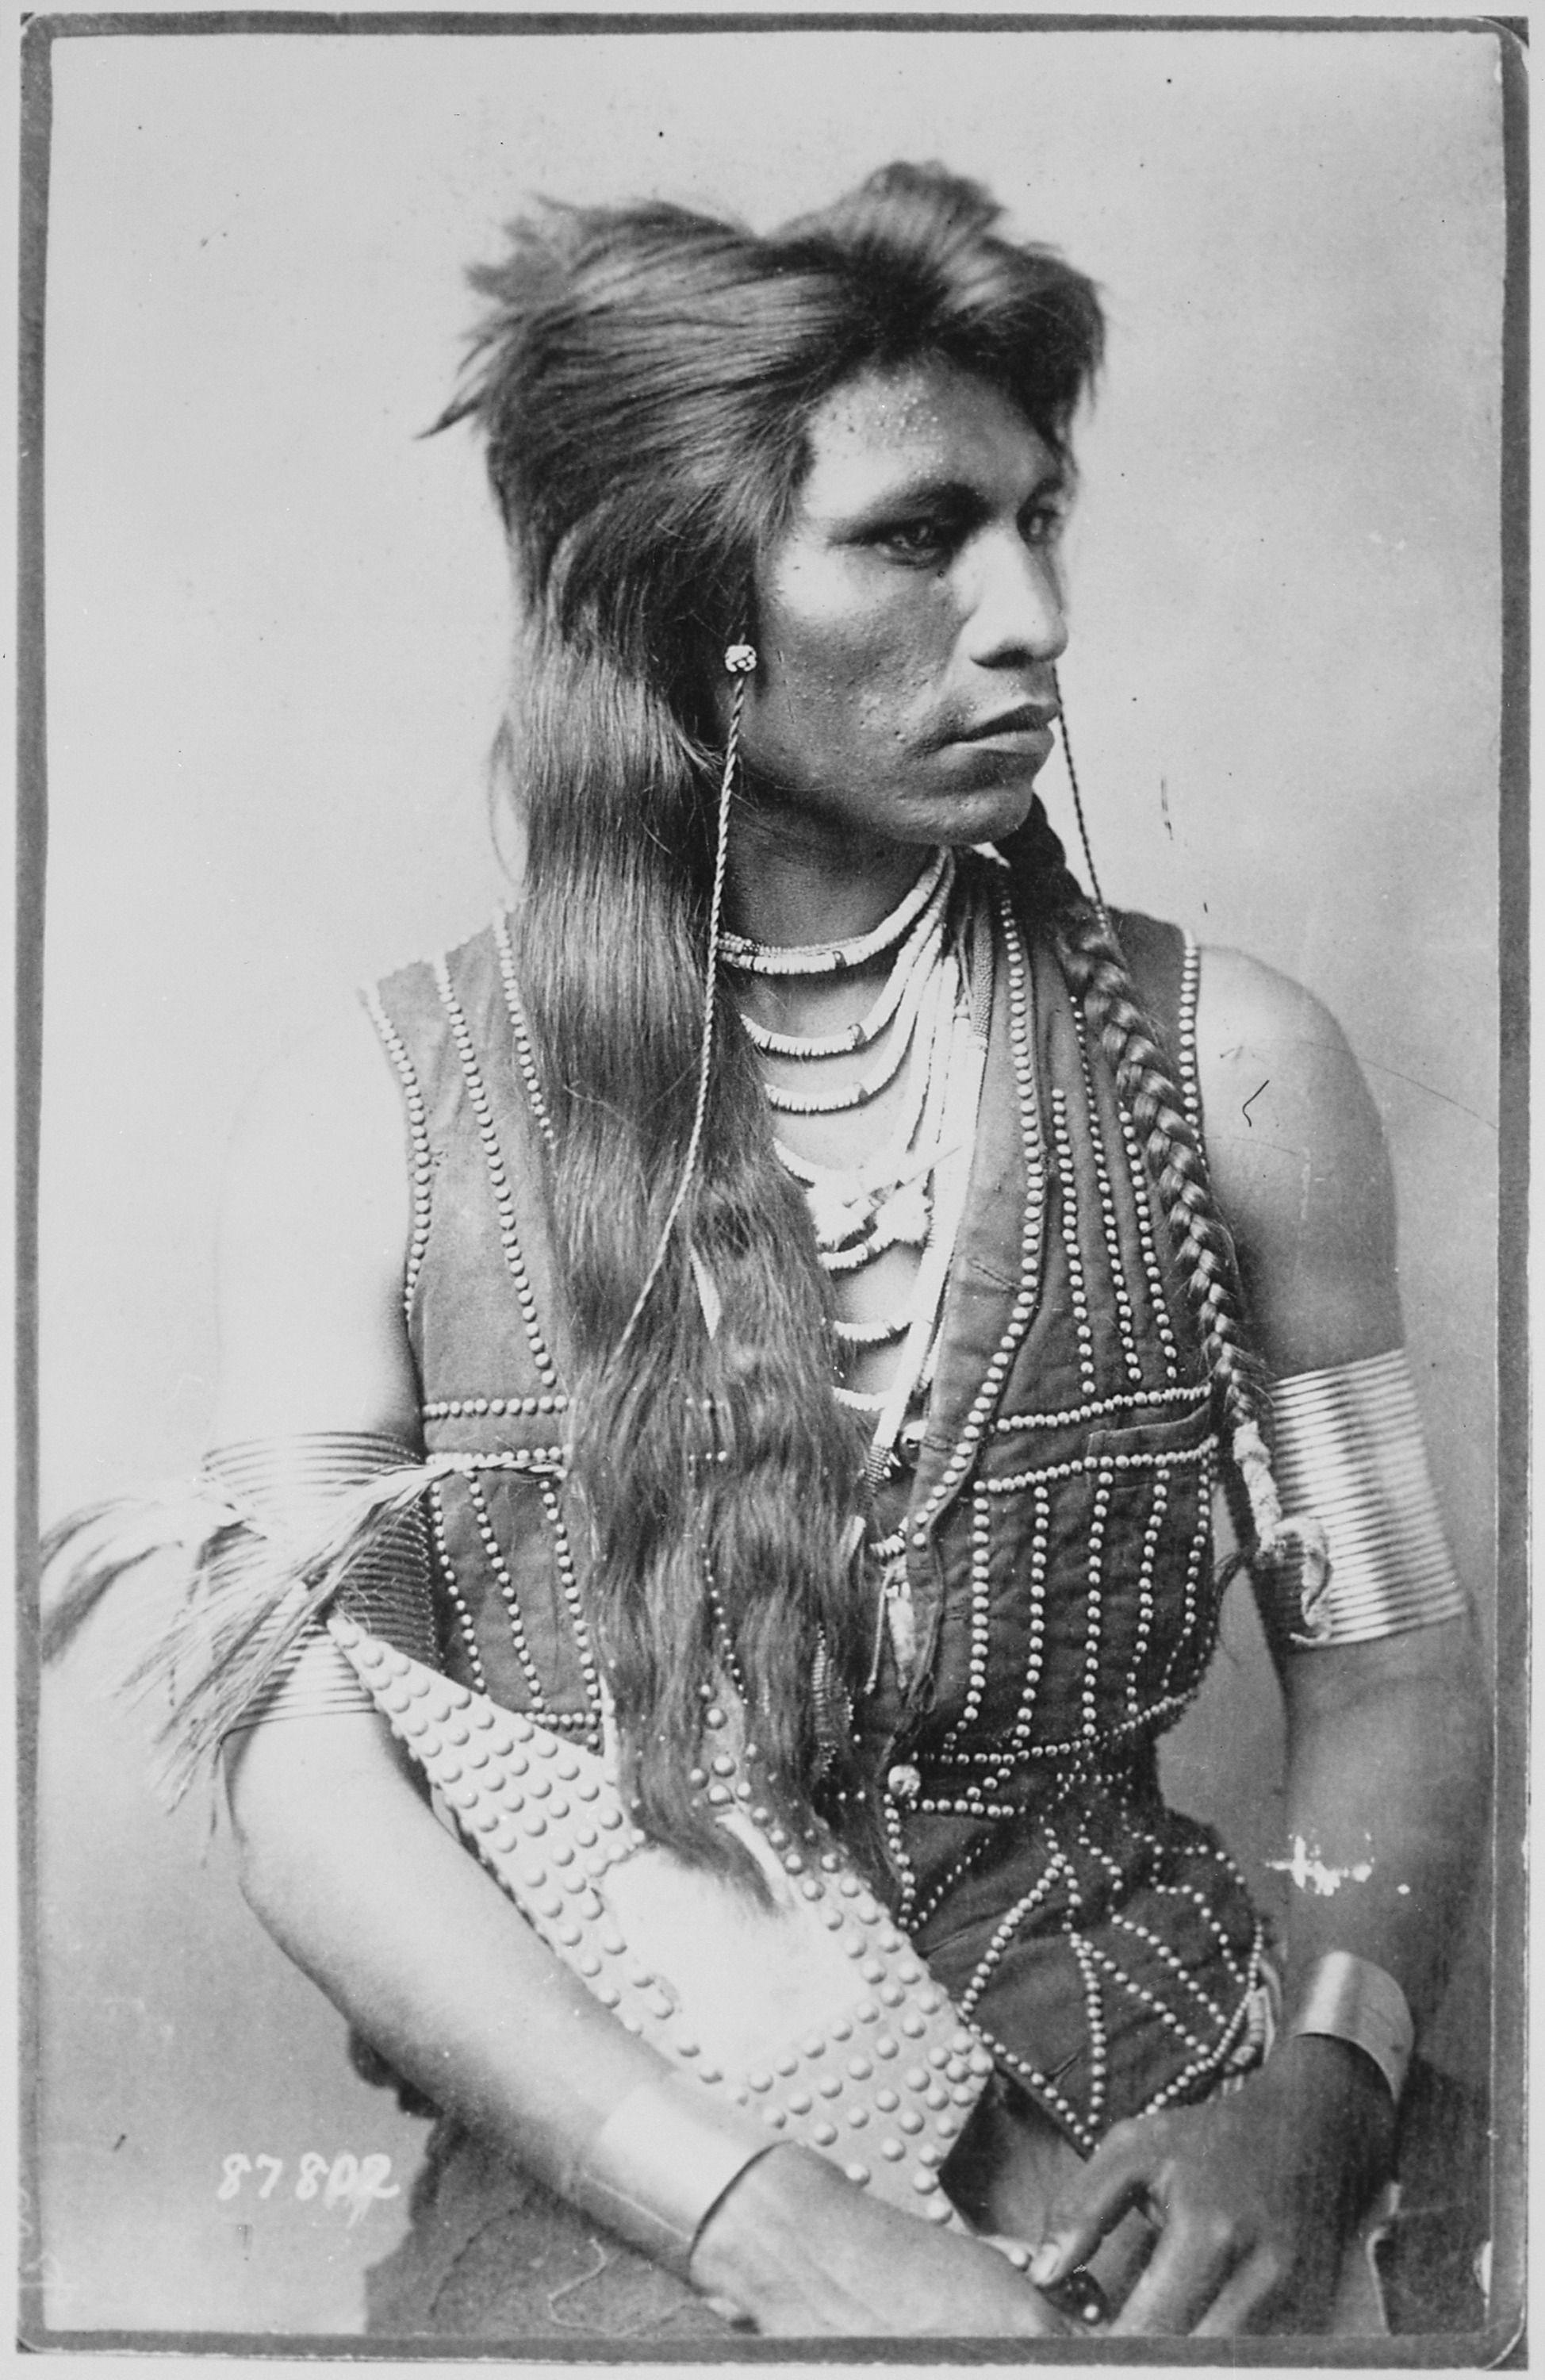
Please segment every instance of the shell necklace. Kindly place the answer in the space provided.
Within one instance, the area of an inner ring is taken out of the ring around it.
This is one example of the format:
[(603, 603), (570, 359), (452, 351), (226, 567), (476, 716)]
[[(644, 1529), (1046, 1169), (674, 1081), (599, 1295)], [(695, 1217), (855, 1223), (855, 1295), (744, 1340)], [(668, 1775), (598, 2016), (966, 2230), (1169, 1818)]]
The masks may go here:
[[(960, 1203), (951, 1195), (948, 1230), (940, 1236), (940, 1170), (947, 1156), (971, 1149), (975, 1100), (963, 1099), (973, 1075), (960, 947), (948, 928), (957, 873), (954, 853), (941, 846), (896, 908), (866, 935), (845, 941), (790, 948), (739, 941), (725, 949), (730, 965), (767, 977), (844, 973), (890, 949), (896, 953), (884, 983), (865, 1015), (838, 1031), (814, 1035), (779, 1032), (743, 1016), (749, 1037), (764, 1058), (797, 1062), (812, 1070), (809, 1091), (767, 1079), (768, 1100), (777, 1114), (819, 1118), (855, 1111), (903, 1079), (898, 1110), (882, 1146), (855, 1166), (817, 1164), (779, 1139), (779, 1160), (805, 1192), (823, 1268), (832, 1278), (856, 1275), (898, 1245), (917, 1250), (920, 1263), (907, 1296), (895, 1311), (862, 1320), (838, 1320), (833, 1327), (840, 1357), (904, 1342), (899, 1366), (910, 1399), (923, 1370)], [(859, 1077), (817, 1087), (825, 1065), (865, 1050), (886, 1036), (886, 1048)], [(842, 1390), (845, 1400), (877, 1413), (894, 1403), (895, 1382), (879, 1397)], [(912, 1345), (920, 1304), (928, 1307), (927, 1332), (920, 1348)]]

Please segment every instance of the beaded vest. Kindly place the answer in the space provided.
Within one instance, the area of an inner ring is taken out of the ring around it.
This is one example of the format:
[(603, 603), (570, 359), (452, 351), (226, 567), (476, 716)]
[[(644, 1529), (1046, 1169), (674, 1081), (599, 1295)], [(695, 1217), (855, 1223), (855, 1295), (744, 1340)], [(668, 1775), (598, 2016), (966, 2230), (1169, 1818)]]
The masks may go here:
[[(971, 863), (956, 895), (991, 912), (992, 986), (988, 1048), (970, 1194), (954, 1256), (929, 1402), (879, 1500), (881, 1525), (903, 1541), (919, 1657), (904, 1691), (885, 1645), (855, 1720), (899, 1883), (897, 1915), (1009, 2075), (1084, 2149), (1118, 2118), (1203, 2094), (1252, 2056), (1261, 1933), (1241, 1877), (1209, 1831), (1162, 1803), (1153, 1747), (1200, 1684), (1216, 1633), (1210, 1521), (1218, 1455), (1207, 1386), (1137, 1137), (1049, 949), (1026, 938), (996, 867)], [(576, 1741), (599, 1744), (600, 1680), (563, 1499), (568, 1347), (540, 1188), (539, 1089), (520, 1012), (508, 921), (443, 958), (392, 976), (368, 1001), (404, 1091), (412, 1152), (414, 1221), (404, 1293), (428, 1448), (473, 1459), (431, 1492), (430, 1526), (446, 1671)], [(1141, 988), (1158, 1014), (1177, 1016), (1183, 1088), (1196, 1100), (1188, 1045), (1196, 972), (1175, 930), (1130, 917), (1120, 927)]]

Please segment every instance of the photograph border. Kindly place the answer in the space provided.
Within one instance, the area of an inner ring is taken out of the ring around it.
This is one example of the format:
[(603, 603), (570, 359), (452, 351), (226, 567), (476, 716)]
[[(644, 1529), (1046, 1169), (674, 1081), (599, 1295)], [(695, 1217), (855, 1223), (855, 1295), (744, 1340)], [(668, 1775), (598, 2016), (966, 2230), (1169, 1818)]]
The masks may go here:
[(1529, 1188), (1528, 152), (1523, 18), (717, 9), (715, 12), (284, 11), (268, 9), (49, 14), (22, 19), (18, 199), (18, 773), (16, 915), (16, 1509), (18, 1807), (20, 1813), (19, 2149), (23, 2192), (34, 2192), (39, 2160), (36, 1764), (38, 1755), (38, 1187), (41, 1103), (48, 750), (46, 735), (44, 455), (46, 282), (52, 133), (52, 49), (57, 41), (212, 34), (495, 36), (772, 32), (1466, 32), (1498, 41), (1506, 212), (1501, 395), (1502, 699), (1497, 841), (1502, 1004), (1499, 1068), (1496, 1780), (1492, 1820), (1493, 2301), (1506, 2310), (1480, 2334), (1343, 2341), (542, 2342), (539, 2354), (486, 2340), (451, 2355), (435, 2340), (392, 2341), (298, 2334), (68, 2331), (41, 2322), (41, 2290), (29, 2286), (24, 2236), (18, 2343), (29, 2350), (236, 2355), (272, 2361), (303, 2354), (339, 2362), (1150, 2363), (1324, 2368), (1522, 2368), (1526, 2355), (1529, 1321), (1522, 1285), (1527, 1279)]

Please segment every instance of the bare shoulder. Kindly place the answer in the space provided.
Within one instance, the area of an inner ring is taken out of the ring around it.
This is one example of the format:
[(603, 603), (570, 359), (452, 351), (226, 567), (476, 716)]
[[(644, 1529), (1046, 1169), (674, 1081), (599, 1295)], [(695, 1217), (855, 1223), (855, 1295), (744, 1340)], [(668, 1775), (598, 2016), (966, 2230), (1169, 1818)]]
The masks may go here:
[(1251, 1158), (1289, 1152), (1310, 1164), (1365, 1169), (1382, 1160), (1382, 1129), (1358, 1063), (1339, 1023), (1321, 1000), (1295, 980), (1237, 951), (1210, 948), (1202, 952), (1197, 1014), (1198, 1056), (1209, 1148), (1215, 1169), (1251, 1168)]
[(1199, 1059), (1215, 1079), (1247, 1075), (1259, 1058), (1275, 1067), (1278, 1099), (1322, 1087), (1321, 1077), (1354, 1063), (1346, 1038), (1336, 1018), (1323, 1002), (1298, 981), (1240, 951), (1210, 945), (1201, 950), (1197, 1019)]
[(233, 1148), (233, 1164), (273, 1166), (272, 1188), (282, 1188), (286, 1180), (301, 1180), (319, 1164), (349, 1166), (368, 1177), (388, 1155), (400, 1158), (404, 1129), (402, 1105), (375, 1028), (361, 1002), (340, 999), (336, 1011), (320, 1029), (284, 1053), (256, 1082), (238, 1123)]
[(219, 1271), (221, 1366), (214, 1434), (222, 1439), (288, 1429), (403, 1427), (414, 1413), (412, 1376), (401, 1316), (401, 1293), (411, 1212), (403, 1109), (385, 1055), (363, 1006), (341, 1001), (336, 1017), (273, 1066), (256, 1086), (233, 1139), (223, 1201)]
[(1400, 1340), (1393, 1191), (1382, 1124), (1348, 1041), (1330, 1009), (1304, 986), (1237, 951), (1210, 948), (1202, 952), (1197, 1016), (1198, 1061), (1208, 1154), (1219, 1203), (1236, 1235), (1257, 1323), (1269, 1359), (1281, 1373), (1319, 1367), (1384, 1351)]

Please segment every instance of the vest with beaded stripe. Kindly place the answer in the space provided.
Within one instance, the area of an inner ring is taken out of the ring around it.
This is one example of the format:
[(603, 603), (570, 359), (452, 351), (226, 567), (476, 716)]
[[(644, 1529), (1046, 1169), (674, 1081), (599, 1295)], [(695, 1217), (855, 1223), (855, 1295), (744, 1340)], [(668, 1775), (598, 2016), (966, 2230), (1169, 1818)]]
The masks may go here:
[[(1163, 1805), (1153, 1749), (1200, 1683), (1216, 1633), (1210, 1516), (1218, 1454), (1206, 1381), (1141, 1148), (1049, 949), (1025, 933), (996, 868), (972, 863), (956, 895), (977, 905), (992, 960), (988, 1047), (970, 1193), (947, 1289), (938, 1359), (915, 1456), (881, 1487), (879, 1522), (903, 1536), (919, 1658), (904, 1689), (886, 1645), (856, 1724), (901, 1890), (899, 1914), (1012, 2077), (1084, 2148), (1118, 2117), (1204, 2093), (1249, 2052), (1261, 1936), (1242, 1881), (1210, 1831)], [(542, 1194), (540, 1095), (520, 1017), (512, 926), (506, 919), (437, 963), (402, 969), (370, 1001), (404, 1095), (414, 1161), (414, 1232), (404, 1291), (428, 1447), (467, 1456), (475, 1467), (434, 1490), (430, 1517), (444, 1665), (452, 1674), (578, 1740), (599, 1742), (600, 1680), (562, 1488), (569, 1348)], [(1123, 941), (1152, 1007), (1183, 1021), (1194, 976), (1176, 930), (1129, 917)]]

